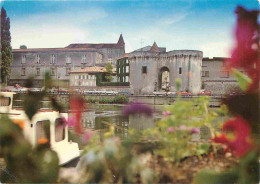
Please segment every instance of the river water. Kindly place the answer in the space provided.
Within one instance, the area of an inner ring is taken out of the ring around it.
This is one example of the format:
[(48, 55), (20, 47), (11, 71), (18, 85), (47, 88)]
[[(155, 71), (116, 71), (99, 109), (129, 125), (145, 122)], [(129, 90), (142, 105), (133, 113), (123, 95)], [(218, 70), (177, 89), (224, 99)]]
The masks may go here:
[(156, 122), (163, 117), (162, 112), (165, 107), (166, 106), (152, 106), (154, 113), (152, 118), (149, 118), (141, 116), (136, 115), (134, 116), (123, 116), (121, 112), (124, 106), (125, 105), (115, 105), (103, 104), (99, 105), (95, 104), (90, 104), (87, 110), (87, 111), (82, 114), (82, 118), (83, 126), (86, 128), (101, 131), (105, 131), (110, 127), (108, 126), (113, 125), (115, 128), (115, 132), (118, 136), (123, 137), (127, 136), (128, 132), (128, 129), (135, 129), (139, 131), (142, 130), (150, 128), (155, 126)]

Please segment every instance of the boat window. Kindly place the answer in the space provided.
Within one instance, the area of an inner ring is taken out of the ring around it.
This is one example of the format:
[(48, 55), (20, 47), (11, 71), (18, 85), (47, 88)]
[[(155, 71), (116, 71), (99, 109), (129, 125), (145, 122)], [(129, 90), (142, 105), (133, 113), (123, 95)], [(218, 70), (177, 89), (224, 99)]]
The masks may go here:
[(63, 118), (57, 118), (55, 121), (55, 141), (57, 142), (61, 141), (65, 139), (65, 121), (64, 123), (65, 119)]
[(50, 142), (50, 122), (49, 120), (46, 120), (42, 121), (38, 121), (36, 124), (36, 134), (37, 142), (39, 143), (43, 143)]
[(1, 106), (9, 106), (11, 102), (11, 98), (9, 97), (5, 97), (1, 96), (0, 103)]

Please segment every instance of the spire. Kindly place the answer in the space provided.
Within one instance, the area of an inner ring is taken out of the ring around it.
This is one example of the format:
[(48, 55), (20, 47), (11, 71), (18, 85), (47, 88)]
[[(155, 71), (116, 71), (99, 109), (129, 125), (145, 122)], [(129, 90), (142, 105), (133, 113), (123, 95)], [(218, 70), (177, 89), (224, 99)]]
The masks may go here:
[(154, 42), (152, 48), (151, 46), (150, 52), (161, 52), (156, 43), (157, 42)]
[(121, 46), (119, 47), (124, 47), (125, 45), (125, 44), (122, 34), (120, 34), (119, 41), (118, 39), (117, 45)]

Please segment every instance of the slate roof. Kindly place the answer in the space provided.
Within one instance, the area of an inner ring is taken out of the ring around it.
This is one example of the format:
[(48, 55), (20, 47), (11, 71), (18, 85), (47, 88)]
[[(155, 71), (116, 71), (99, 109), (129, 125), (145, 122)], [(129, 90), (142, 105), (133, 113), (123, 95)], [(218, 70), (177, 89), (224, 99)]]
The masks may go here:
[(96, 49), (109, 48), (113, 49), (114, 48), (124, 48), (125, 44), (122, 34), (121, 33), (119, 39), (117, 43), (100, 43), (96, 44), (90, 43), (75, 43), (71, 44), (64, 48), (41, 48), (23, 49), (13, 49), (14, 54), (15, 53), (32, 52), (45, 52), (68, 51), (96, 51)]
[(125, 44), (122, 34), (121, 33), (119, 39), (117, 43), (100, 43), (96, 44), (88, 43), (77, 43), (68, 45), (66, 48), (92, 48), (96, 49), (107, 48), (122, 48), (126, 45)]
[[(147, 46), (143, 47), (132, 52), (146, 52), (151, 51), (149, 50), (153, 47), (151, 46)], [(164, 47), (158, 47), (161, 52), (166, 52), (166, 48)]]
[(13, 53), (28, 52), (51, 52), (62, 51), (60, 52), (65, 51), (96, 51), (95, 49), (89, 48), (34, 48), (30, 49), (31, 48), (27, 49), (13, 49), (12, 51)]

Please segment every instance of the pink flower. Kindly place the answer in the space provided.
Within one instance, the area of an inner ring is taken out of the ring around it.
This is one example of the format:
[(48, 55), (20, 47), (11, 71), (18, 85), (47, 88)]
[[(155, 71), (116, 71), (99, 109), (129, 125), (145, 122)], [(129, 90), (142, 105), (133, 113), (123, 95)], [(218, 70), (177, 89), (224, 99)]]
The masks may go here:
[(90, 131), (86, 131), (83, 136), (83, 142), (86, 143), (89, 141), (92, 136), (92, 132)]
[(228, 131), (233, 132), (233, 133), (235, 137), (232, 139), (228, 138), (228, 137), (225, 133), (215, 137), (216, 138), (212, 139), (214, 142), (219, 143), (226, 144), (232, 152), (236, 155), (240, 157), (245, 155), (252, 147), (252, 145), (250, 142), (250, 128), (246, 120), (239, 116), (234, 119), (232, 119), (224, 123), (223, 128), (224, 131)]
[(179, 130), (186, 130), (188, 128), (184, 125), (181, 125), (179, 128)]
[(151, 107), (145, 104), (138, 102), (132, 102), (128, 104), (122, 111), (123, 115), (126, 116), (133, 114), (133, 115), (138, 114), (142, 114), (147, 116), (150, 117), (153, 115), (153, 111)]
[(165, 111), (161, 113), (165, 116), (163, 117), (167, 117), (172, 114), (171, 113), (170, 111)]
[(170, 133), (174, 132), (175, 128), (174, 130), (174, 127), (168, 127), (167, 132)]
[(189, 131), (192, 133), (199, 134), (200, 132), (200, 130), (198, 128), (192, 127), (188, 129), (190, 130)]
[(77, 97), (72, 97), (72, 99), (70, 101), (70, 108), (71, 114), (69, 118), (68, 117), (69, 122), (67, 123), (71, 126), (74, 126), (75, 131), (79, 134), (83, 133), (81, 119), (82, 112), (84, 111), (85, 105), (85, 101), (79, 96), (75, 96)]

